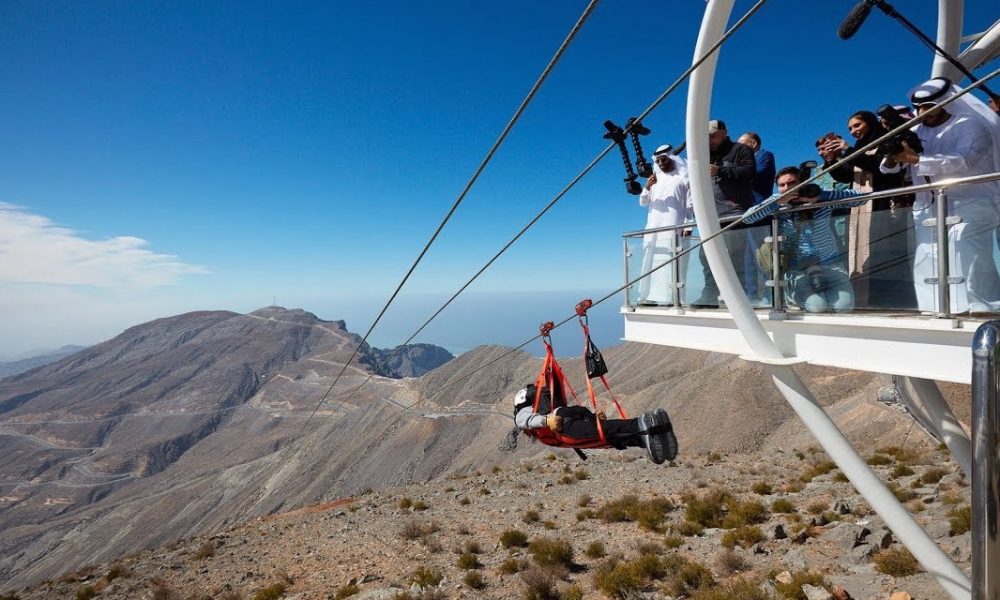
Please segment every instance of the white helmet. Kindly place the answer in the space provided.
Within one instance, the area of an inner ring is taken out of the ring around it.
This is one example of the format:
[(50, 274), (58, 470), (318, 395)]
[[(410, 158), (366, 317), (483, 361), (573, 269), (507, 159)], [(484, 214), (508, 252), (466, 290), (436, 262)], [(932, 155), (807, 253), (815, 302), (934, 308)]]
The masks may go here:
[(527, 397), (527, 388), (522, 388), (515, 394), (514, 399), (514, 406), (520, 405), (526, 401)]

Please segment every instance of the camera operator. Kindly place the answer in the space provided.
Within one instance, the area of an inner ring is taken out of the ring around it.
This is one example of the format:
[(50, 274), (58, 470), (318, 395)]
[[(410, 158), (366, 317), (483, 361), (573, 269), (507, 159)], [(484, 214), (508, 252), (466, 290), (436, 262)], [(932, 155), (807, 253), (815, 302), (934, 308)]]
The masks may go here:
[[(831, 220), (834, 207), (821, 205), (811, 210), (778, 214), (780, 234), (784, 239), (781, 243), (781, 253), (788, 256), (788, 266), (784, 273), (788, 286), (790, 300), (807, 312), (850, 311), (854, 305), (853, 289), (836, 242)], [(801, 190), (786, 197), (779, 196), (799, 184), (801, 167), (789, 166), (778, 171), (776, 179), (779, 200), (773, 203), (775, 196), (746, 212), (743, 219), (747, 223), (756, 223), (777, 212), (781, 206), (815, 205), (824, 201), (841, 200), (859, 195), (852, 190), (824, 191), (815, 186), (806, 186)], [(856, 206), (865, 202), (861, 200), (850, 205)]]
[[(734, 142), (729, 138), (725, 123), (721, 120), (710, 120), (708, 128), (710, 155), (710, 172), (713, 182), (713, 191), (716, 208), (719, 216), (742, 212), (754, 205), (754, 198), (752, 185), (756, 170), (754, 152), (750, 147)], [(692, 303), (692, 307), (718, 307), (719, 290), (713, 276), (705, 252), (700, 252), (700, 258), (703, 268), (705, 285), (699, 299)], [(726, 244), (742, 287), (745, 279), (744, 267), (747, 245), (744, 231), (734, 236)]]
[[(925, 117), (923, 122), (913, 128), (923, 147), (923, 153), (916, 152), (909, 144), (903, 143), (899, 152), (886, 158), (882, 164), (882, 172), (895, 172), (903, 165), (912, 165), (913, 175), (929, 181), (942, 178), (970, 176), (1000, 171), (1000, 118), (981, 101), (968, 93), (941, 109), (935, 105), (957, 94), (960, 90), (945, 78), (933, 78), (910, 91), (910, 99), (918, 114)], [(1000, 310), (1000, 280), (993, 258), (993, 234), (1000, 222), (1000, 183), (989, 182), (946, 189), (948, 216), (958, 216), (962, 222), (948, 227), (950, 275), (964, 278), (964, 283), (950, 285), (951, 307), (953, 313), (991, 313)], [(925, 278), (936, 277), (936, 227), (916, 227), (916, 246), (914, 261), (914, 284), (919, 308), (924, 311), (937, 311), (936, 284), (924, 283)], [(917, 224), (936, 216), (934, 192), (920, 192), (913, 206), (913, 218)]]
[[(910, 285), (912, 245), (909, 232), (913, 229), (912, 213), (908, 208), (913, 202), (912, 193), (888, 198), (878, 199), (850, 210), (850, 219), (848, 223), (848, 271), (852, 279), (857, 302), (862, 306), (890, 309), (916, 309), (916, 299)], [(907, 172), (883, 173), (879, 167), (887, 146), (883, 144), (864, 153), (830, 171), (835, 181), (851, 184), (858, 192), (879, 191), (909, 186)], [(847, 123), (849, 133), (856, 141), (853, 148), (841, 137), (830, 134), (816, 143), (825, 168), (888, 132), (876, 114), (868, 111), (857, 111), (850, 116)]]

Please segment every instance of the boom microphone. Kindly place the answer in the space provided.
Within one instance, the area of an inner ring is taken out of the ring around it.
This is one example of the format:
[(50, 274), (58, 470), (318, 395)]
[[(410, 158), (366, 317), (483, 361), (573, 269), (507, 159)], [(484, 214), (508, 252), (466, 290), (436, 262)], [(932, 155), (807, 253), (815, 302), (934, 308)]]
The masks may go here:
[(854, 36), (869, 15), (873, 6), (877, 4), (879, 0), (863, 0), (854, 6), (837, 30), (837, 34), (841, 39), (846, 40)]

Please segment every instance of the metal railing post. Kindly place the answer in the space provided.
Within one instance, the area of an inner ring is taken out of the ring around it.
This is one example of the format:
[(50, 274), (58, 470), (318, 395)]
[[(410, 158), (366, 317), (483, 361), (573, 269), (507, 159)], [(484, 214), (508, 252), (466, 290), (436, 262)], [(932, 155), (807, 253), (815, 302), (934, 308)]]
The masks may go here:
[(1000, 444), (997, 439), (1000, 428), (1000, 366), (1000, 321), (989, 321), (977, 329), (973, 342), (972, 403), (972, 517), (971, 545), (972, 553), (972, 600), (1000, 600), (1000, 545), (998, 530), (998, 508), (1000, 504)]
[(625, 297), (624, 300), (624, 305), (629, 308), (633, 308), (631, 303), (630, 296), (631, 287), (628, 284), (630, 280), (629, 269), (629, 255), (630, 257), (628, 237), (623, 238), (623, 258), (625, 279), (624, 283), (625, 287), (623, 291)]
[(947, 199), (943, 188), (937, 191), (936, 208), (937, 260), (938, 271), (937, 275), (938, 309), (936, 316), (940, 318), (950, 317), (951, 309), (950, 305), (949, 258), (947, 211)]
[(771, 312), (772, 316), (782, 315), (786, 314), (784, 306), (784, 290), (785, 282), (783, 278), (780, 261), (781, 255), (781, 242), (784, 240), (780, 234), (780, 220), (775, 216), (771, 218), (771, 235), (764, 240), (771, 242), (772, 258), (772, 265), (771, 280), (764, 282), (766, 286), (771, 287), (772, 291), (772, 303)]
[(682, 230), (674, 230), (672, 233), (670, 257), (672, 261), (672, 269), (673, 305), (675, 310), (679, 314), (683, 312), (683, 305), (682, 290), (684, 286), (681, 276), (680, 260), (676, 257), (683, 251), (682, 242), (683, 239)]

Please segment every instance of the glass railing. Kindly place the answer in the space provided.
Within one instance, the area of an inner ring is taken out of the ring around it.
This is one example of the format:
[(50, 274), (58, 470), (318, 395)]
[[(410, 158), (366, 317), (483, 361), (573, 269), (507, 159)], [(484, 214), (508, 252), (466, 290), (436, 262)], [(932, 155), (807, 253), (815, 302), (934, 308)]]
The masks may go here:
[[(999, 181), (999, 173), (856, 196), (848, 199), (787, 208), (757, 222), (737, 224), (722, 233), (739, 281), (753, 306), (779, 312), (844, 313), (868, 312), (923, 313), (945, 318), (964, 313), (1000, 314), (1000, 245), (995, 238), (998, 218), (959, 218), (970, 210), (967, 202), (978, 202), (975, 210), (996, 211), (998, 201), (958, 199), (945, 202), (948, 187)], [(626, 304), (631, 307), (711, 308), (721, 306), (718, 291), (700, 246), (701, 239), (693, 223), (624, 233), (626, 283), (642, 277), (626, 288)], [(918, 205), (917, 211), (906, 205), (872, 212), (872, 200), (909, 194), (928, 190), (936, 200)], [(950, 239), (943, 254), (937, 251), (936, 240)], [(740, 215), (728, 215), (719, 220), (725, 225), (740, 219)], [(770, 242), (774, 235), (781, 241), (777, 250)], [(947, 281), (945, 290), (936, 282)]]

